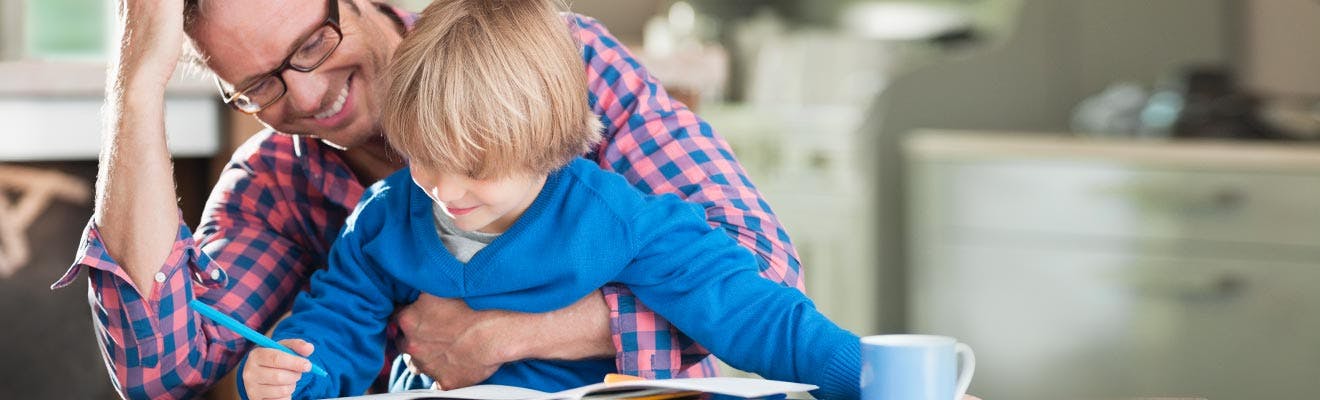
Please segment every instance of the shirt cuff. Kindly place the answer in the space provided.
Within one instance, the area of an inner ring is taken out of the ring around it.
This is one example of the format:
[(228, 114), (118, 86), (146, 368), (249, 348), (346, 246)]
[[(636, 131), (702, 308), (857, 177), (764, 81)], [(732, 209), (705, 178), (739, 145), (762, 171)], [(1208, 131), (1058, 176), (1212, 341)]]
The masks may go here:
[[(187, 225), (183, 222), (181, 213), (178, 217), (178, 230), (170, 252), (156, 275), (156, 288), (160, 287), (171, 278), (185, 265), (191, 266), (193, 280), (208, 287), (224, 287), (227, 283), (228, 277), (225, 271), (212, 263), (209, 257), (199, 250)], [(59, 289), (67, 286), (73, 282), (84, 267), (108, 273), (125, 282), (140, 293), (141, 291), (125, 270), (106, 249), (95, 220), (90, 219), (82, 235), (82, 241), (75, 256), (75, 260), (63, 276), (51, 285), (51, 289)]]
[(616, 368), (620, 373), (632, 375), (637, 375), (637, 370), (628, 367), (638, 365), (636, 361), (637, 355), (635, 349), (631, 350), (624, 348), (623, 339), (623, 328), (621, 322), (621, 315), (619, 297), (622, 289), (619, 285), (607, 284), (601, 288), (601, 292), (609, 309), (609, 324), (611, 331), (611, 338), (616, 351)]

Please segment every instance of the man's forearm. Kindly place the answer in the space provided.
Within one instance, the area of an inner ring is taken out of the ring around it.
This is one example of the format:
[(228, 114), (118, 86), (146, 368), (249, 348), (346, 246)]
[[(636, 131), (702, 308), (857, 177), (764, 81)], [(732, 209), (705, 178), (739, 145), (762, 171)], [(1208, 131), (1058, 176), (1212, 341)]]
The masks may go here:
[(533, 359), (577, 360), (592, 358), (606, 358), (615, 356), (617, 352), (609, 325), (610, 311), (601, 293), (596, 291), (566, 308), (543, 314), (516, 314), (503, 322), (502, 327), (512, 333), (510, 337), (508, 360)]
[(178, 221), (172, 168), (164, 128), (164, 85), (150, 77), (138, 75), (142, 71), (133, 71), (121, 66), (115, 73), (114, 82), (107, 88), (105, 128), (100, 158), (94, 218), (107, 250), (124, 267), (143, 297), (149, 297), (154, 285), (154, 275), (167, 257), (177, 233)]
[(414, 367), (437, 380), (445, 388), (463, 387), (485, 381), (503, 364), (528, 359), (576, 360), (613, 357), (616, 353), (610, 322), (610, 311), (600, 291), (595, 291), (565, 308), (547, 313), (532, 314), (503, 310), (474, 311), (461, 299), (441, 298), (425, 294), (397, 313), (397, 322), (403, 334), (400, 349), (410, 355), (410, 369)]

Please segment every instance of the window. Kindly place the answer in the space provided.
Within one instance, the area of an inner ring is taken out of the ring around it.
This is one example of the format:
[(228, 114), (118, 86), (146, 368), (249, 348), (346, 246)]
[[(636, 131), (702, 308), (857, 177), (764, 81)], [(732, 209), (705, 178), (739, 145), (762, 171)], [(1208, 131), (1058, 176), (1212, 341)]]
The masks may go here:
[(108, 34), (111, 28), (110, 2), (101, 0), (0, 0), (0, 61), (63, 59), (99, 59), (104, 57), (109, 39), (114, 36)]

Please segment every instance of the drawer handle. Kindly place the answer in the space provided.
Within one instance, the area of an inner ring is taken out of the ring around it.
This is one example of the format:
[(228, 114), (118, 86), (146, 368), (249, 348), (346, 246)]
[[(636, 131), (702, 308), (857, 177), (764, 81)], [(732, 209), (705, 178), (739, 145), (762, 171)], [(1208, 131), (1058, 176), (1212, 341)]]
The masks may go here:
[(1219, 209), (1230, 210), (1238, 209), (1246, 203), (1247, 199), (1247, 195), (1237, 188), (1221, 188), (1213, 193), (1211, 200), (1214, 205)]
[(1199, 191), (1191, 193), (1176, 185), (1158, 185), (1151, 183), (1142, 183), (1138, 184), (1128, 184), (1106, 189), (1101, 192), (1108, 195), (1117, 194), (1153, 213), (1166, 213), (1170, 215), (1185, 214), (1193, 214), (1202, 215), (1218, 213), (1230, 213), (1238, 211), (1248, 203), (1249, 199), (1248, 193), (1237, 187), (1223, 187), (1209, 191)]
[(1150, 296), (1176, 298), (1187, 300), (1209, 300), (1230, 298), (1239, 295), (1244, 291), (1247, 284), (1246, 278), (1236, 273), (1227, 272), (1208, 274), (1178, 274), (1166, 272), (1155, 273), (1145, 272), (1138, 272), (1130, 276), (1130, 284), (1136, 291)]

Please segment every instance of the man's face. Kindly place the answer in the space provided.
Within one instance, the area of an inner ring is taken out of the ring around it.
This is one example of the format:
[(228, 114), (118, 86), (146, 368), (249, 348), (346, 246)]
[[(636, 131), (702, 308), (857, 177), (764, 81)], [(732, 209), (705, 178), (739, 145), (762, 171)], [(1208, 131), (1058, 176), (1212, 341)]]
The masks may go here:
[[(322, 64), (310, 73), (287, 70), (281, 73), (288, 90), (282, 97), (256, 114), (261, 121), (281, 132), (316, 136), (343, 147), (353, 147), (365, 141), (377, 132), (383, 73), (400, 38), (390, 20), (365, 1), (343, 0), (337, 4), (343, 41)], [(206, 59), (206, 64), (226, 83), (240, 88), (279, 66), (309, 33), (322, 26), (328, 15), (326, 0), (223, 0), (203, 1), (199, 19), (188, 32)], [(347, 1), (354, 1), (357, 6), (355, 10)]]

